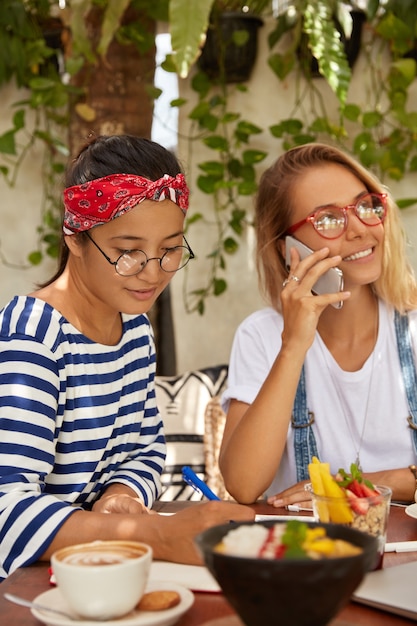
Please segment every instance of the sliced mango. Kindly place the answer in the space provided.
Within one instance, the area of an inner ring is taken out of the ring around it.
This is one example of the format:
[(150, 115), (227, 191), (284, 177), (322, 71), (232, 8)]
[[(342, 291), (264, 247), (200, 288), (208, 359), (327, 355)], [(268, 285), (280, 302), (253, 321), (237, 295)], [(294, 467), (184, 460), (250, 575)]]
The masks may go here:
[[(320, 463), (316, 457), (313, 457), (313, 462), (308, 465), (308, 469), (312, 487), (313, 493), (321, 496), (325, 496), (325, 492), (321, 475), (320, 467)], [(320, 521), (325, 523), (329, 522), (329, 513), (325, 502), (317, 502), (317, 513), (319, 517)]]
[(331, 475), (330, 473), (322, 472), (322, 478), (325, 494), (328, 499), (327, 504), (329, 519), (330, 522), (344, 524), (350, 524), (353, 520), (353, 514), (348, 500), (344, 492)]
[(329, 522), (345, 524), (350, 524), (353, 520), (353, 514), (344, 491), (338, 484), (330, 473), (330, 467), (329, 463), (322, 463), (314, 456), (308, 467), (311, 482), (313, 491), (317, 496), (323, 496), (337, 500), (333, 501), (320, 501), (316, 502), (319, 519), (324, 523)]

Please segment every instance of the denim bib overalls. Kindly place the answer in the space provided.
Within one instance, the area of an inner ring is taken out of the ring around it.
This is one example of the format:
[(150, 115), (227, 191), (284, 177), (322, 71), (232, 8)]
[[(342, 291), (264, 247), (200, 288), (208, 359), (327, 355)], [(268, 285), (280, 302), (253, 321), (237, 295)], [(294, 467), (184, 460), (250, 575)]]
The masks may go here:
[[(291, 421), (291, 425), (294, 430), (294, 444), (297, 478), (297, 482), (308, 479), (308, 466), (313, 456), (319, 457), (317, 446), (313, 430), (314, 418), (314, 413), (308, 411), (306, 394), (305, 371), (303, 365), (296, 394)], [(409, 425), (412, 430), (414, 447), (417, 455), (417, 379), (412, 346), (409, 330), (409, 320), (407, 314), (401, 315), (395, 310), (395, 327), (398, 351), (405, 389), (410, 412), (408, 419)]]

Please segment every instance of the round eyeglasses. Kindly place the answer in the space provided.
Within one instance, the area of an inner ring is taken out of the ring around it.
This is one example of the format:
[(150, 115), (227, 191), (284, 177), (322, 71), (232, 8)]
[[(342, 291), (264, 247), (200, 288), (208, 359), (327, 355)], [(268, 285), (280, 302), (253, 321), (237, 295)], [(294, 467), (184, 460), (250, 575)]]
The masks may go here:
[(357, 218), (364, 224), (368, 226), (376, 226), (381, 224), (384, 220), (387, 213), (387, 194), (379, 193), (365, 193), (359, 197), (355, 203), (344, 207), (329, 205), (319, 208), (304, 219), (291, 226), (283, 235), (292, 235), (297, 230), (306, 223), (310, 223), (319, 235), (327, 239), (334, 239), (339, 237), (346, 231), (348, 223), (348, 209), (352, 210)]
[(116, 261), (112, 261), (92, 238), (88, 231), (84, 231), (89, 239), (109, 263), (114, 266), (116, 271), (119, 275), (124, 277), (136, 275), (142, 272), (149, 261), (154, 260), (159, 261), (160, 268), (165, 272), (170, 273), (176, 272), (186, 266), (190, 259), (196, 258), (184, 236), (185, 246), (177, 246), (170, 248), (160, 257), (155, 257), (149, 258), (144, 251), (138, 249), (134, 250), (126, 250), (118, 257)]

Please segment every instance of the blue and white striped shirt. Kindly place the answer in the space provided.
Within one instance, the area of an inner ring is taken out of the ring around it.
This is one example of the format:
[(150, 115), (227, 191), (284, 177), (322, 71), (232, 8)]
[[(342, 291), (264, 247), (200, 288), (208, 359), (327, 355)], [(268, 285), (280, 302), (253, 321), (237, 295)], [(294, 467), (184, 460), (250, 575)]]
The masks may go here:
[(79, 507), (89, 509), (104, 488), (113, 482), (130, 486), (149, 507), (160, 493), (160, 476), (164, 464), (166, 449), (162, 423), (157, 409), (154, 385), (156, 362), (152, 330), (147, 315), (123, 316), (123, 335), (116, 346), (97, 344), (80, 333), (58, 311), (39, 299), (20, 296), (13, 299), (0, 313), (0, 578), (5, 577), (18, 567), (32, 563), (41, 556), (65, 520)]

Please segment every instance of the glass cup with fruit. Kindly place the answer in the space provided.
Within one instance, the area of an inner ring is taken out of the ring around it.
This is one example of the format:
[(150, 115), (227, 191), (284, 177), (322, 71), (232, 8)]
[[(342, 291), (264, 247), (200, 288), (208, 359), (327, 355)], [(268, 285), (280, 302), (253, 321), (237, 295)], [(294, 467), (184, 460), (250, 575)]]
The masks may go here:
[(372, 484), (364, 479), (356, 465), (352, 464), (350, 474), (341, 469), (334, 478), (330, 473), (329, 464), (319, 462), (315, 457), (309, 467), (309, 473), (311, 482), (304, 487), (311, 494), (314, 518), (318, 521), (325, 523), (334, 523), (347, 525), (377, 537), (379, 542), (378, 559), (374, 569), (382, 568), (392, 491), (389, 487)]

